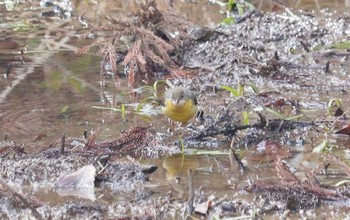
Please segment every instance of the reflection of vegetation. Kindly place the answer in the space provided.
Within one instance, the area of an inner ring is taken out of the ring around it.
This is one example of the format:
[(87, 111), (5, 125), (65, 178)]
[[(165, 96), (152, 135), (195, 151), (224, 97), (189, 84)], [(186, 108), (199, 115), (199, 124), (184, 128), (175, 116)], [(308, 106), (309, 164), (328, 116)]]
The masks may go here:
[(76, 78), (70, 77), (69, 76), (68, 80), (67, 80), (70, 85), (79, 93), (81, 93), (85, 91), (85, 87), (83, 86), (81, 81), (77, 80)]
[(180, 173), (182, 169), (184, 164), (185, 156), (185, 146), (183, 140), (182, 135), (180, 135), (179, 138), (181, 146), (181, 157), (182, 155), (181, 160), (181, 162)]
[(63, 77), (62, 73), (58, 71), (54, 71), (47, 75), (48, 76), (44, 79), (46, 80), (42, 82), (42, 86), (49, 89), (56, 90), (56, 91), (60, 89), (62, 87), (62, 83)]
[(334, 43), (332, 46), (332, 48), (339, 49), (344, 49), (342, 50), (350, 49), (350, 41), (343, 41), (345, 42)]
[(67, 83), (78, 93), (80, 93), (84, 92), (86, 88), (85, 87), (82, 81), (72, 76), (66, 78), (60, 71), (52, 71), (52, 72), (46, 75), (45, 77), (45, 81), (42, 82), (41, 85), (42, 88), (49, 89), (55, 91), (57, 91), (61, 89), (62, 88), (62, 84)]
[(73, 59), (71, 63), (70, 61), (69, 69), (70, 69), (75, 73), (84, 73), (88, 72), (90, 67), (91, 67), (91, 63), (95, 63), (95, 61), (97, 58), (96, 56), (90, 55), (89, 54), (79, 57), (75, 57), (74, 60)]
[(33, 38), (29, 40), (27, 44), (27, 50), (32, 50), (38, 48), (39, 46), (42, 42), (42, 40), (38, 38)]
[(346, 50), (350, 49), (350, 41), (342, 41), (344, 42), (339, 42), (331, 44), (331, 46), (327, 45), (322, 45), (324, 44), (317, 45), (313, 47), (312, 51), (316, 52), (322, 50), (326, 48), (330, 48), (340, 50)]

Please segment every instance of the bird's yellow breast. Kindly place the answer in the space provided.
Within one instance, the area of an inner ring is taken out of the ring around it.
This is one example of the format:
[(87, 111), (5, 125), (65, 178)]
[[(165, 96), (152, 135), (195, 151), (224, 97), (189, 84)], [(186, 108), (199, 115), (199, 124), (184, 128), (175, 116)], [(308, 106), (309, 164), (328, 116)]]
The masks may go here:
[(174, 105), (171, 100), (172, 99), (166, 99), (164, 105), (165, 105), (163, 108), (163, 112), (166, 116), (175, 121), (185, 123), (189, 121), (196, 113), (197, 111), (197, 107), (193, 102), (191, 99), (189, 99), (182, 105)]

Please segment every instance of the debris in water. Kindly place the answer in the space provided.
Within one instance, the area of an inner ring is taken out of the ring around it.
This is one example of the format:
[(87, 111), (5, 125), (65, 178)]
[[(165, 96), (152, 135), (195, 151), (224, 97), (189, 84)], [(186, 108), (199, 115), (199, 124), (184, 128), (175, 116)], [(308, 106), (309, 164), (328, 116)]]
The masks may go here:
[(64, 176), (59, 177), (55, 185), (56, 188), (94, 188), (94, 183), (96, 171), (96, 168), (92, 165), (88, 165), (81, 168), (75, 172), (70, 174), (62, 175)]

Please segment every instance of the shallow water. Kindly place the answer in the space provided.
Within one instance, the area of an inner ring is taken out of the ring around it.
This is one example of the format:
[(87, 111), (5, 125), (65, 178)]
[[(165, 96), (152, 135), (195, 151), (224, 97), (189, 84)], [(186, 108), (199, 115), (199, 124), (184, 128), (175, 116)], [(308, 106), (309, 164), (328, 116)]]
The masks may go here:
[[(86, 12), (84, 18), (99, 20), (102, 15), (112, 13), (116, 17), (129, 17), (124, 13), (136, 9), (130, 1), (102, 1), (97, 5), (88, 5), (83, 1), (72, 1), (73, 14), (71, 18), (60, 18), (56, 16), (49, 18), (44, 18), (38, 15), (50, 9), (36, 4), (32, 5), (22, 2), (14, 6), (14, 11), (7, 11), (2, 4), (0, 13), (4, 16), (0, 29), (4, 30), (0, 34), (0, 72), (4, 74), (11, 63), (12, 68), (6, 81), (3, 77), (0, 83), (0, 139), (22, 143), (29, 147), (48, 146), (59, 141), (62, 135), (81, 137), (86, 130), (98, 129), (97, 140), (116, 139), (122, 131), (138, 125), (148, 125), (149, 121), (135, 114), (127, 114), (127, 120), (123, 121), (121, 113), (93, 108), (93, 106), (105, 106), (99, 83), (101, 56), (96, 51), (81, 55), (76, 54), (77, 49), (92, 41), (80, 40), (76, 37), (89, 29), (77, 21), (78, 16)], [(171, 191), (175, 199), (188, 200), (187, 172), (189, 168), (194, 170), (195, 187), (201, 187), (219, 197), (227, 196), (232, 197), (237, 195), (248, 200), (254, 200), (241, 192), (251, 176), (255, 176), (260, 180), (269, 180), (278, 179), (276, 172), (266, 165), (255, 167), (242, 175), (236, 165), (230, 163), (228, 155), (212, 155), (176, 155), (159, 160), (141, 160), (145, 164), (149, 163), (158, 165), (159, 169), (152, 175), (150, 188), (160, 194)], [(188, 16), (194, 23), (211, 25), (219, 22), (225, 17), (220, 6), (203, 1), (193, 4), (181, 1), (174, 1), (174, 8)], [(317, 85), (311, 84), (317, 88), (311, 102), (303, 101), (303, 107), (313, 112), (311, 120), (322, 116), (324, 112), (317, 112), (330, 98), (339, 96), (341, 89), (347, 89), (350, 85), (341, 84), (345, 88), (337, 88), (338, 82), (329, 74), (326, 79), (333, 83), (319, 92)], [(349, 10), (349, 1), (309, 1), (289, 1), (289, 6), (309, 10), (317, 10), (327, 6), (339, 12)], [(112, 76), (108, 81), (108, 97), (115, 99), (117, 108), (123, 103), (137, 103), (144, 97), (133, 98), (128, 90), (126, 80), (121, 78), (121, 87), (115, 89)], [(34, 195), (41, 201), (53, 205), (57, 205), (66, 201), (66, 197), (60, 196), (48, 186), (38, 187)], [(323, 160), (317, 156), (295, 152), (289, 163), (297, 167), (301, 164), (313, 168)], [(108, 192), (102, 192), (100, 188), (95, 193), (97, 198), (106, 202), (128, 201), (133, 195), (121, 195), (117, 198), (108, 198)], [(283, 6), (272, 1), (258, 1), (256, 5), (258, 9), (275, 11), (283, 9)], [(160, 115), (152, 117), (152, 123), (158, 132), (164, 131), (168, 125), (167, 119)], [(285, 88), (286, 97), (293, 100), (303, 97), (303, 88), (296, 91), (292, 88)], [(342, 147), (348, 147), (350, 141), (345, 137), (333, 137), (329, 138), (336, 141)], [(350, 98), (346, 95), (342, 95), (343, 109), (349, 109)], [(166, 1), (158, 1), (161, 9), (170, 8)], [(310, 152), (313, 146), (307, 145), (298, 151)], [(347, 73), (343, 73), (343, 80), (349, 80)], [(248, 158), (247, 164), (257, 164)], [(309, 89), (310, 82), (305, 82), (305, 88)], [(334, 184), (343, 178), (334, 178)], [(283, 109), (287, 113), (293, 109)], [(224, 149), (228, 146), (218, 146)], [(19, 51), (24, 51), (22, 56)], [(75, 196), (68, 199), (74, 200)]]
[[(79, 1), (74, 1), (72, 5), (74, 12), (72, 18), (61, 19), (56, 16), (51, 19), (40, 17), (39, 14), (49, 10), (51, 8), (37, 5), (31, 7), (25, 3), (15, 4), (14, 11), (6, 11), (3, 6), (3, 13), (9, 19), (3, 23), (5, 33), (0, 35), (3, 41), (0, 48), (1, 61), (0, 72), (5, 73), (9, 64), (13, 66), (10, 73), (8, 81), (4, 80), (0, 81), (0, 119), (1, 123), (0, 132), (2, 139), (7, 135), (8, 140), (22, 141), (29, 144), (49, 143), (58, 138), (64, 133), (81, 136), (85, 130), (99, 127), (101, 135), (105, 137), (112, 135), (118, 135), (119, 131), (127, 129), (136, 119), (129, 115), (128, 122), (122, 122), (116, 126), (113, 121), (121, 116), (112, 112), (96, 110), (91, 106), (103, 106), (103, 97), (101, 97), (100, 86), (96, 83), (99, 79), (99, 69), (101, 56), (96, 53), (76, 56), (75, 51), (88, 43), (88, 40), (81, 41), (76, 38), (77, 34), (82, 33), (87, 30), (74, 19), (85, 11), (86, 18), (95, 18), (104, 13), (113, 13), (116, 17), (125, 16), (122, 12), (135, 10), (135, 5), (124, 1), (114, 3), (102, 1), (98, 5), (90, 6)], [(195, 4), (191, 4), (180, 1), (175, 1), (173, 7), (186, 15), (195, 23), (204, 24), (217, 23), (225, 16), (220, 13), (220, 6), (216, 4), (208, 4), (205, 0)], [(337, 10), (342, 9), (347, 3), (343, 1), (336, 1), (331, 3), (322, 1), (292, 1), (289, 6), (307, 9), (317, 9), (317, 7), (333, 7)], [(116, 99), (121, 103), (130, 101), (126, 84), (122, 82), (121, 87), (110, 96), (117, 95)], [(273, 1), (260, 1), (257, 7), (265, 10), (274, 5)], [(158, 7), (165, 9), (171, 7), (161, 0)], [(18, 17), (12, 18), (15, 11), (26, 11)], [(318, 94), (317, 98), (322, 99), (323, 95)], [(31, 22), (31, 25), (25, 26), (26, 22)], [(328, 93), (330, 89), (326, 88), (324, 93)], [(193, 13), (204, 10), (204, 13)], [(23, 49), (24, 55), (19, 54)], [(136, 104), (139, 100), (133, 100)]]

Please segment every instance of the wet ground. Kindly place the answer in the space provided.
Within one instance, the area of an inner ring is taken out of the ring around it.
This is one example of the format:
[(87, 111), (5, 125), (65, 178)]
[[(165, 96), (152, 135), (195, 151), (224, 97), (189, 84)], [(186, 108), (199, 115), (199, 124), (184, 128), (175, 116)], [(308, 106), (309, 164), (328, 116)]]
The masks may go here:
[[(52, 5), (43, 1), (37, 4), (22, 2), (1, 6), (0, 72), (5, 75), (0, 82), (0, 126), (1, 148), (0, 217), (6, 219), (45, 218), (167, 218), (181, 219), (187, 217), (191, 208), (195, 208), (194, 217), (231, 218), (339, 218), (347, 216), (349, 198), (346, 185), (334, 186), (341, 181), (349, 179), (348, 158), (349, 135), (336, 135), (337, 131), (348, 124), (349, 92), (349, 47), (340, 46), (339, 42), (349, 42), (350, 25), (347, 2), (292, 1), (288, 2), (260, 1), (255, 4), (257, 10), (246, 14), (237, 24), (217, 26), (225, 16), (225, 7), (203, 1), (193, 3), (178, 1), (160, 1), (157, 6), (163, 11), (172, 7), (189, 18), (193, 25), (209, 25), (214, 31), (199, 28), (205, 35), (191, 33), (186, 44), (173, 58), (182, 65), (177, 75), (164, 73), (156, 75), (162, 79), (166, 78), (176, 85), (188, 86), (196, 93), (200, 109), (205, 113), (201, 120), (194, 120), (189, 128), (180, 127), (174, 132), (170, 131), (171, 124), (160, 112), (160, 106), (148, 105), (139, 112), (134, 111), (136, 106), (152, 93), (147, 90), (136, 96), (128, 86), (128, 81), (121, 66), (115, 74), (101, 63), (104, 55), (95, 48), (80, 54), (80, 49), (101, 39), (107, 39), (111, 32), (102, 30), (92, 31), (98, 26), (109, 26), (111, 21), (103, 16), (109, 14), (114, 18), (131, 18), (124, 11), (137, 12), (137, 6), (129, 1), (101, 2), (78, 1)], [(246, 85), (244, 93), (237, 97), (222, 88), (223, 84), (237, 89), (239, 84)], [(133, 88), (139, 88), (154, 81), (141, 74)], [(86, 183), (67, 175), (85, 167), (79, 175), (86, 175)], [(249, 113), (249, 125), (244, 125), (243, 111)], [(76, 187), (76, 181), (85, 186)], [(293, 7), (306, 10), (297, 12)], [(110, 104), (116, 111), (107, 109)], [(122, 106), (126, 109), (125, 114), (121, 112)], [(102, 77), (105, 84), (101, 86)]]

